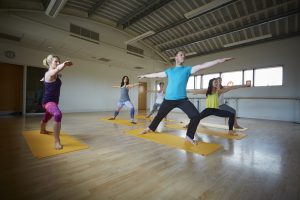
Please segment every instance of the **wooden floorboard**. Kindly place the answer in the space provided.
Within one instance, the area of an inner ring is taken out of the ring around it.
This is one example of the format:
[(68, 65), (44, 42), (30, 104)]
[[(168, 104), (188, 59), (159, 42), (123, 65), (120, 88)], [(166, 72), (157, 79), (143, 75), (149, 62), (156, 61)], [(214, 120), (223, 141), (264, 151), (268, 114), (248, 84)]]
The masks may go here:
[[(101, 121), (101, 117), (110, 116), (109, 112), (100, 112), (98, 113), (81, 113), (63, 114), (62, 130), (89, 145), (89, 149), (42, 159), (38, 159), (33, 156), (25, 140), (21, 134), (23, 130), (33, 130), (38, 129), (41, 116), (26, 117), (10, 116), (0, 116), (0, 153), (1, 163), (0, 167), (1, 199), (122, 199), (192, 199), (252, 200), (257, 199), (300, 199), (300, 125), (295, 123), (252, 119), (238, 119), (241, 125), (248, 128), (245, 132), (248, 136), (240, 140), (233, 140), (210, 136), (202, 136), (203, 141), (221, 144), (224, 148), (205, 157), (200, 155), (173, 148), (152, 142), (126, 134), (126, 130), (133, 128)], [(189, 120), (182, 114), (171, 113), (168, 117), (185, 123)], [(224, 119), (218, 118), (208, 118), (203, 121), (224, 124)], [(123, 111), (119, 117), (129, 119), (129, 112)], [(169, 130), (171, 134), (184, 135), (184, 131)]]

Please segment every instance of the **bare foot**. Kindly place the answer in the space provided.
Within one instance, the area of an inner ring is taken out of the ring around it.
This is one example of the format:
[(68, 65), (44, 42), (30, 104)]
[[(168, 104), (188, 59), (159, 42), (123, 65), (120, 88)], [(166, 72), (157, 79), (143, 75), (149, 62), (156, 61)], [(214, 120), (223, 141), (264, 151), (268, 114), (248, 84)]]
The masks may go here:
[(236, 129), (242, 129), (244, 128), (238, 125), (237, 125), (233, 127)]
[(146, 134), (152, 131), (147, 127), (148, 128), (144, 129), (141, 133), (140, 131), (140, 134)]
[(133, 124), (138, 124), (136, 122), (132, 121), (130, 122)]
[(185, 140), (186, 142), (190, 142), (191, 144), (196, 145), (198, 144), (198, 141), (196, 140), (191, 139), (189, 136), (186, 136)]
[(59, 150), (63, 149), (63, 146), (59, 143), (61, 142), (55, 142), (55, 146), (53, 147), (57, 150)]
[(40, 130), (40, 134), (50, 134), (52, 132), (50, 131), (44, 130)]
[(229, 129), (228, 134), (234, 136), (238, 136), (238, 133), (234, 132), (236, 131), (230, 130)]
[(112, 117), (107, 120), (115, 120), (115, 117)]

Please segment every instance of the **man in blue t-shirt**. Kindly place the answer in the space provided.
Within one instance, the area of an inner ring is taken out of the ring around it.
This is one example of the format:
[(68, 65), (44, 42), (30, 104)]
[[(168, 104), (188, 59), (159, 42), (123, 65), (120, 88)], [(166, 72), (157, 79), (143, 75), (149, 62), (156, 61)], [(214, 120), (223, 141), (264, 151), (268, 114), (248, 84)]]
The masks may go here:
[(164, 101), (163, 101), (157, 114), (151, 123), (141, 134), (145, 134), (151, 131), (155, 131), (158, 125), (161, 121), (171, 110), (175, 108), (179, 108), (185, 112), (190, 119), (186, 135), (186, 141), (187, 141), (195, 145), (197, 144), (197, 141), (193, 139), (198, 125), (200, 121), (200, 115), (198, 111), (195, 107), (189, 100), (187, 97), (186, 88), (188, 80), (190, 75), (195, 73), (201, 70), (232, 59), (233, 58), (227, 58), (219, 59), (201, 64), (193, 66), (183, 66), (185, 55), (184, 51), (178, 51), (175, 56), (175, 66), (168, 69), (162, 72), (155, 73), (143, 75), (140, 75), (139, 78), (159, 78), (168, 77), (168, 84)]

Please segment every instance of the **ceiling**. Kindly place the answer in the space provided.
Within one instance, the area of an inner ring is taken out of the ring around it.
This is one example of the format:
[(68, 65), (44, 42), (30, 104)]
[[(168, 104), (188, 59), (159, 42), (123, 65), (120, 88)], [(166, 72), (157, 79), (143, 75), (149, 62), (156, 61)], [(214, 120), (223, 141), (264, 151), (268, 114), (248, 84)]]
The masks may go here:
[[(159, 52), (165, 59), (171, 59), (177, 50), (185, 50), (190, 57), (210, 54), (216, 52), (262, 42), (296, 36), (300, 34), (299, 23), (300, 0), (189, 0), (185, 1), (181, 0), (68, 0), (60, 12), (64, 14), (77, 16), (100, 22), (119, 29), (132, 35), (137, 36), (150, 31), (155, 33), (143, 39), (143, 42), (151, 46)], [(21, 10), (36, 11), (45, 11), (50, 0), (26, 0), (22, 1), (12, 0), (0, 0), (0, 10), (6, 10), (17, 11)], [(194, 12), (195, 9), (202, 9), (201, 13)]]

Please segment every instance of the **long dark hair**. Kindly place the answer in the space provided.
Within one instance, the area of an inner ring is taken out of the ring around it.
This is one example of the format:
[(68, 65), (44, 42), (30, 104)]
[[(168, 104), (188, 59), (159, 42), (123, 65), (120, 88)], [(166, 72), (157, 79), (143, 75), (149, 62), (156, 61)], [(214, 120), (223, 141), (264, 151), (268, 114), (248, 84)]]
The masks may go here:
[(127, 81), (127, 86), (129, 84), (129, 80), (128, 76), (124, 76), (122, 78), (121, 84), (121, 88), (124, 84), (124, 81), (125, 77), (127, 77), (128, 83)]
[(208, 88), (206, 93), (206, 97), (207, 96), (212, 94), (213, 86), (213, 81), (217, 79), (215, 78), (211, 79), (210, 78)]

